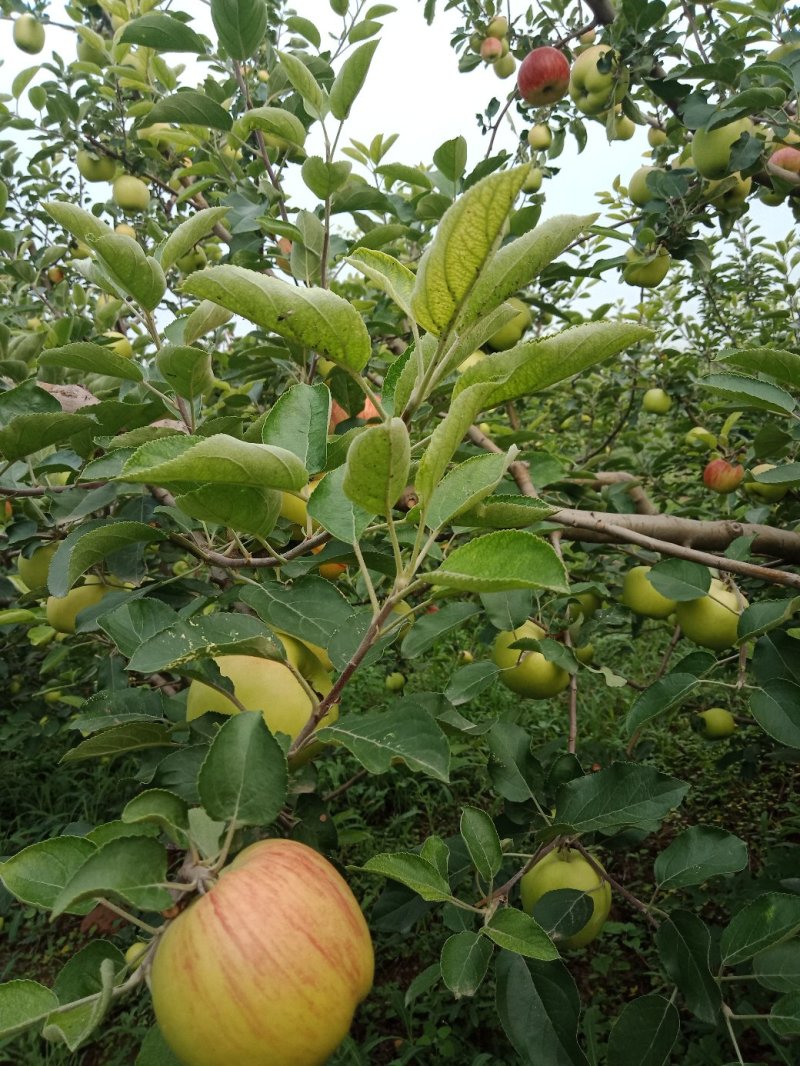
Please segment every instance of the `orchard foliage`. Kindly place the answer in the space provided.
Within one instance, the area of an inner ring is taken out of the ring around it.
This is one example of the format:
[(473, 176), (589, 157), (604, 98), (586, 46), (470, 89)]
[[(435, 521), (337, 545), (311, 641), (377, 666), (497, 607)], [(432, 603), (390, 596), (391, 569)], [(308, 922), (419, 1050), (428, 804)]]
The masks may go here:
[[(17, 973), (0, 988), (0, 1039), (35, 1030), (73, 1052), (90, 1040), (114, 1002), (145, 987), (163, 938), (239, 849), (264, 837), (292, 837), (334, 855), (378, 895), (373, 917), (385, 930), (441, 933), (437, 959), (421, 960), (414, 995), (437, 984), (461, 1001), (494, 990), (502, 1062), (663, 1064), (700, 1036), (718, 1060), (795, 1062), (800, 1031), (800, 908), (796, 842), (767, 871), (750, 862), (749, 841), (721, 826), (680, 821), (690, 785), (661, 763), (656, 737), (688, 720), (730, 749), (727, 773), (795, 766), (800, 745), (798, 427), (797, 245), (791, 229), (800, 194), (792, 146), (799, 142), (800, 27), (783, 3), (561, 0), (501, 10), (489, 0), (423, 4), (427, 20), (456, 9), (453, 62), (467, 76), (489, 56), (509, 70), (535, 48), (553, 47), (601, 85), (591, 104), (579, 83), (544, 107), (522, 103), (510, 80), (479, 116), (487, 152), (470, 160), (464, 136), (444, 140), (428, 162), (391, 157), (394, 135), (347, 141), (349, 115), (390, 49), (392, 6), (332, 0), (338, 33), (322, 33), (313, 3), (295, 11), (277, 0), (210, 0), (212, 30), (194, 19), (194, 6), (147, 0), (71, 0), (65, 14), (73, 51), (53, 50), (46, 0), (0, 0), (20, 48), (38, 57), (6, 89), (0, 109), (0, 459), (3, 679), (12, 700), (12, 664), (71, 678), (59, 740), (66, 765), (133, 757), (141, 790), (92, 831), (37, 840), (0, 863), (0, 880), (16, 901), (53, 915), (84, 916), (100, 903), (144, 931), (148, 945), (129, 956), (107, 939), (82, 948), (49, 986)], [(330, 821), (355, 781), (409, 773), (428, 778), (460, 811), (408, 849), (391, 840), (356, 863)], [(574, 977), (587, 953), (603, 953), (602, 926), (615, 900), (633, 908), (655, 960), (647, 988), (634, 988), (599, 1044)], [(598, 214), (548, 213), (549, 183), (577, 180), (558, 162), (568, 139), (583, 149), (593, 121), (613, 140), (648, 134), (647, 172), (604, 193)], [(438, 692), (415, 686), (414, 669), (444, 641), (473, 632), (485, 654), (465, 657)], [(581, 725), (588, 693), (617, 690), (620, 714), (601, 738)], [(353, 677), (390, 661), (384, 703), (364, 710), (353, 697)], [(755, 197), (783, 212), (788, 237), (768, 245), (749, 214)], [(593, 282), (604, 273), (636, 287), (634, 308), (593, 300)], [(621, 675), (613, 651), (633, 642), (653, 669), (645, 682)], [(625, 887), (624, 855), (653, 856), (645, 899)], [(471, 801), (460, 780), (466, 751), (480, 762), (488, 802)], [(136, 1060), (142, 1066), (173, 1061), (156, 1027)], [(353, 775), (326, 795), (325, 767), (340, 761)], [(552, 742), (532, 742), (542, 715), (555, 722)], [(159, 976), (182, 998), (180, 964)], [(517, 693), (511, 710), (492, 706), (505, 685)]]

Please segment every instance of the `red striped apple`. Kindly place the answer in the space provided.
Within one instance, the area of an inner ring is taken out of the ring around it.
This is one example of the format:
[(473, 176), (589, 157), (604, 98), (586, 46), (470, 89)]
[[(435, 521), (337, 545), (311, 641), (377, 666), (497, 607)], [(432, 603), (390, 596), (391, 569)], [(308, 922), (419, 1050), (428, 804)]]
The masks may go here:
[(743, 480), (745, 472), (743, 466), (738, 464), (733, 465), (722, 459), (716, 459), (709, 462), (706, 466), (703, 473), (703, 481), (706, 486), (716, 492), (726, 494), (735, 490)]
[(570, 67), (564, 53), (548, 45), (533, 49), (523, 60), (518, 73), (517, 84), (520, 95), (527, 104), (539, 106), (552, 104), (564, 97), (569, 89)]
[(326, 859), (308, 846), (289, 840), (270, 839), (247, 847), (223, 870), (217, 882), (168, 925), (155, 951), (150, 978), (153, 1004), (158, 1025), (166, 1041), (183, 1066), (322, 1066), (347, 1034), (357, 1005), (370, 993), (375, 962), (369, 930), (350, 887)]

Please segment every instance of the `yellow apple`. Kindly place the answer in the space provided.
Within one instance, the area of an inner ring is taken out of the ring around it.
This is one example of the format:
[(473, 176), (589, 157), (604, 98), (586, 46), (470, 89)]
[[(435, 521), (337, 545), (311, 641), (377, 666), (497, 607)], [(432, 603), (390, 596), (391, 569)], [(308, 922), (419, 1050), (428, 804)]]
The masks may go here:
[(76, 629), (76, 618), (79, 613), (100, 603), (111, 589), (110, 585), (103, 583), (100, 578), (90, 575), (83, 585), (74, 588), (64, 597), (48, 597), (46, 605), (46, 618), (49, 625), (59, 633), (72, 634)]
[(59, 545), (57, 541), (37, 548), (29, 558), (19, 554), (17, 561), (17, 566), (20, 577), (31, 592), (36, 593), (41, 593), (45, 591), (47, 586), (47, 579), (51, 560)]
[(725, 586), (721, 580), (714, 578), (711, 583), (708, 593), (700, 598), (678, 603), (675, 613), (683, 634), (698, 645), (717, 651), (725, 650), (736, 643), (739, 617), (743, 608), (735, 591)]
[(130, 175), (122, 175), (113, 182), (113, 198), (118, 207), (128, 213), (135, 213), (147, 210), (150, 200), (150, 193), (146, 185), (139, 179)]
[(641, 565), (632, 568), (625, 574), (621, 599), (622, 604), (640, 616), (656, 619), (665, 619), (676, 610), (677, 603), (661, 594), (652, 584), (648, 576), (652, 567)]
[(501, 670), (499, 677), (502, 683), (515, 692), (533, 699), (544, 699), (557, 695), (569, 685), (570, 677), (568, 672), (556, 664), (546, 659), (542, 653), (510, 648), (512, 644), (523, 639), (542, 639), (546, 635), (544, 630), (535, 623), (527, 619), (520, 627), (512, 631), (500, 631), (495, 640), (493, 650), (493, 660)]
[(607, 920), (611, 905), (611, 887), (577, 850), (565, 847), (550, 852), (522, 877), (520, 884), (522, 907), (530, 915), (537, 902), (549, 892), (567, 889), (585, 892), (593, 903), (592, 915), (581, 929), (564, 940), (565, 947), (574, 948), (583, 947), (596, 938)]
[(493, 334), (487, 342), (489, 347), (495, 350), (505, 350), (514, 346), (521, 338), (531, 323), (531, 313), (528, 305), (518, 298), (513, 297), (506, 301), (518, 312), (513, 318)]

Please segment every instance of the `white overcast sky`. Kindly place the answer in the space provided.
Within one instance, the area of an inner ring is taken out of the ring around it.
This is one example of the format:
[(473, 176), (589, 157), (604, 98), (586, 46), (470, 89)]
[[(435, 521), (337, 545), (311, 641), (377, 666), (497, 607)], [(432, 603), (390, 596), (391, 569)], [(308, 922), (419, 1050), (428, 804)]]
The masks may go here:
[[(354, 107), (341, 144), (352, 138), (368, 143), (377, 132), (400, 134), (385, 161), (429, 163), (438, 144), (461, 133), (469, 146), (468, 169), (477, 164), (486, 152), (487, 140), (479, 133), (475, 117), (495, 94), (503, 100), (514, 79), (499, 82), (491, 69), (482, 67), (468, 74), (460, 74), (448, 39), (457, 22), (456, 12), (440, 11), (432, 27), (425, 25), (420, 0), (394, 0), (398, 10), (385, 18), (381, 40), (366, 85)], [(598, 209), (597, 192), (610, 189), (617, 175), (625, 183), (636, 168), (647, 161), (641, 156), (648, 148), (645, 128), (638, 128), (632, 141), (608, 144), (602, 126), (589, 122), (589, 144), (580, 156), (571, 137), (563, 154), (554, 163), (562, 172), (543, 186), (546, 196), (543, 218), (562, 213), (587, 213)], [(327, 0), (295, 0), (298, 13), (313, 20), (324, 37), (341, 26), (341, 20), (331, 11)], [(750, 208), (771, 239), (782, 237), (792, 221), (788, 208), (770, 209), (756, 202)], [(3, 50), (4, 63), (0, 69), (0, 91), (9, 92), (13, 77), (37, 59), (9, 47)], [(178, 0), (162, 7), (194, 14), (193, 28), (215, 40), (208, 7), (197, 0)], [(53, 48), (66, 59), (75, 55), (75, 35), (66, 30), (50, 27), (44, 56)], [(638, 291), (609, 278), (594, 290), (598, 301), (623, 296), (628, 304), (637, 302)], [(187, 79), (202, 76), (203, 67), (185, 55), (168, 55), (170, 63), (187, 63)], [(68, 22), (62, 0), (53, 0), (47, 11), (54, 21)], [(498, 136), (494, 146), (513, 149), (517, 138), (507, 126)], [(306, 147), (311, 152), (319, 151), (320, 145), (312, 135)], [(298, 180), (296, 187), (298, 202), (303, 198), (304, 188)], [(28, 107), (25, 94), (21, 106), (23, 114)], [(9, 24), (0, 22), (3, 37)]]

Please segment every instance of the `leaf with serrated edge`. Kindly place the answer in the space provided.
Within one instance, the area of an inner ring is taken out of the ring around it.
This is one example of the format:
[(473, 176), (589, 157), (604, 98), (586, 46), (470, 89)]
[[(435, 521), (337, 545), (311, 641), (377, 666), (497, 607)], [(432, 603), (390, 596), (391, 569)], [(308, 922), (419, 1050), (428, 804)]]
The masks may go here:
[(460, 832), (469, 852), (473, 864), (482, 878), (488, 882), (496, 875), (502, 864), (503, 856), (500, 840), (493, 821), (485, 811), (472, 807), (464, 807), (460, 821)]
[(88, 342), (77, 342), (60, 347), (45, 350), (38, 358), (39, 365), (46, 367), (54, 366), (117, 377), (125, 380), (142, 381), (143, 375), (139, 366), (131, 360), (114, 352), (110, 347)]
[(453, 400), (445, 417), (434, 429), (429, 443), (420, 461), (415, 482), (415, 486), (421, 502), (427, 501), (440, 481), (452, 457), (477, 414), (482, 409), (493, 390), (492, 384), (482, 383), (463, 392)]
[(485, 977), (493, 952), (492, 946), (489, 940), (473, 932), (465, 930), (448, 938), (443, 945), (441, 955), (441, 973), (443, 982), (456, 998), (474, 995)]
[(388, 422), (369, 428), (354, 440), (348, 452), (345, 475), (342, 484), (345, 495), (357, 505), (376, 514), (388, 515), (408, 484), (410, 465), (410, 440), (406, 424), (399, 418), (393, 418)]
[(215, 226), (224, 219), (228, 211), (228, 207), (205, 208), (195, 214), (175, 228), (156, 255), (164, 271), (166, 271), (193, 248), (200, 240), (212, 233)]
[(167, 880), (167, 853), (164, 846), (151, 837), (122, 837), (110, 841), (91, 855), (69, 880), (54, 902), (51, 917), (57, 917), (80, 900), (109, 896), (146, 911), (161, 910), (172, 906), (173, 901), (168, 891), (160, 886)]
[(425, 582), (465, 591), (494, 592), (522, 588), (544, 588), (557, 592), (567, 593), (569, 589), (566, 568), (551, 545), (540, 537), (523, 530), (495, 531), (469, 541), (451, 552), (436, 571), (420, 575)]
[(353, 503), (344, 493), (343, 482), (347, 471), (346, 467), (342, 466), (328, 473), (308, 499), (308, 515), (337, 539), (345, 543), (352, 544), (357, 543), (374, 518), (374, 514)]
[(731, 363), (745, 370), (766, 375), (775, 378), (792, 387), (800, 388), (800, 353), (762, 347), (750, 349), (724, 351), (717, 358), (727, 363)]
[(128, 236), (117, 234), (112, 234), (98, 239), (93, 246), (101, 261), (103, 267), (114, 283), (148, 311), (153, 311), (161, 301), (166, 290), (166, 282), (162, 268), (158, 262), (145, 254), (137, 240)]
[(86, 838), (67, 835), (50, 840), (42, 841), (25, 848), (0, 865), (0, 878), (8, 891), (22, 902), (44, 909), (51, 908), (62, 889), (75, 873), (97, 848)]
[(700, 884), (712, 876), (727, 875), (739, 872), (747, 866), (748, 852), (746, 843), (734, 835), (716, 827), (692, 826), (676, 837), (666, 849), (657, 856), (654, 867), (655, 880), (660, 889), (675, 889)]
[(770, 892), (759, 896), (743, 906), (734, 916), (722, 934), (720, 945), (722, 963), (728, 967), (738, 965), (779, 942), (786, 940), (800, 931), (800, 897), (788, 893)]
[(0, 1038), (9, 1038), (30, 1028), (49, 1014), (59, 1004), (55, 994), (43, 985), (32, 980), (21, 979), (0, 984)]
[(344, 259), (352, 266), (360, 271), (386, 292), (394, 302), (407, 316), (411, 317), (411, 298), (416, 275), (403, 264), (390, 255), (379, 250), (360, 248)]
[(342, 121), (348, 117), (352, 106), (365, 81), (373, 55), (379, 43), (378, 41), (370, 41), (355, 50), (345, 61), (336, 76), (330, 91), (330, 111), (337, 120)]
[(182, 290), (200, 298), (211, 300), (264, 328), (300, 345), (312, 349), (346, 369), (359, 372), (368, 362), (371, 352), (371, 341), (362, 318), (348, 301), (330, 291), (317, 287), (299, 288), (281, 280), (240, 267), (224, 265), (195, 272), (183, 282)]
[(192, 345), (200, 338), (208, 333), (216, 330), (227, 323), (233, 316), (231, 312), (210, 301), (202, 301), (188, 317), (185, 321), (184, 332), (184, 340), (186, 344)]
[(212, 819), (235, 822), (240, 825), (268, 825), (276, 818), (285, 800), (287, 779), (286, 759), (280, 746), (267, 728), (261, 711), (235, 713), (221, 727), (213, 741), (198, 776), (198, 789), (203, 807)]
[(556, 798), (557, 821), (570, 826), (577, 832), (616, 829), (648, 823), (661, 818), (680, 804), (689, 787), (686, 783), (661, 773), (653, 768), (623, 763), (616, 763), (590, 776), (570, 781), (559, 788)]
[(134, 544), (159, 542), (165, 538), (165, 534), (146, 523), (108, 520), (98, 528), (90, 529), (79, 527), (60, 543), (52, 559), (48, 576), (48, 589), (52, 596), (64, 597), (80, 577), (111, 554)]
[(500, 947), (526, 957), (546, 961), (559, 959), (559, 952), (546, 932), (531, 916), (518, 909), (506, 907), (497, 910), (487, 925), (483, 927), (482, 932)]
[(415, 710), (403, 709), (399, 711), (386, 710), (346, 716), (319, 731), (319, 739), (344, 745), (373, 774), (389, 772), (394, 759), (399, 758), (413, 771), (421, 772), (441, 781), (449, 781), (450, 748), (444, 733), (428, 712), (420, 708)]
[(361, 869), (398, 881), (410, 888), (425, 900), (431, 902), (449, 900), (451, 896), (449, 884), (431, 863), (411, 852), (380, 853), (369, 859)]
[(327, 446), (327, 430), (330, 414), (331, 396), (327, 386), (322, 383), (315, 385), (298, 383), (279, 396), (267, 415), (262, 426), (262, 442), (289, 450), (299, 457), (305, 468), (312, 474), (325, 468)]
[(127, 803), (121, 814), (122, 821), (133, 824), (141, 822), (154, 823), (162, 828), (175, 842), (180, 843), (185, 840), (185, 834), (188, 829), (188, 805), (184, 799), (165, 789), (149, 789), (136, 796)]
[(431, 529), (436, 529), (452, 521), (491, 493), (503, 477), (509, 464), (516, 457), (517, 449), (513, 446), (507, 454), (494, 454), (474, 456), (451, 469), (438, 485), (425, 512), (426, 525)]

